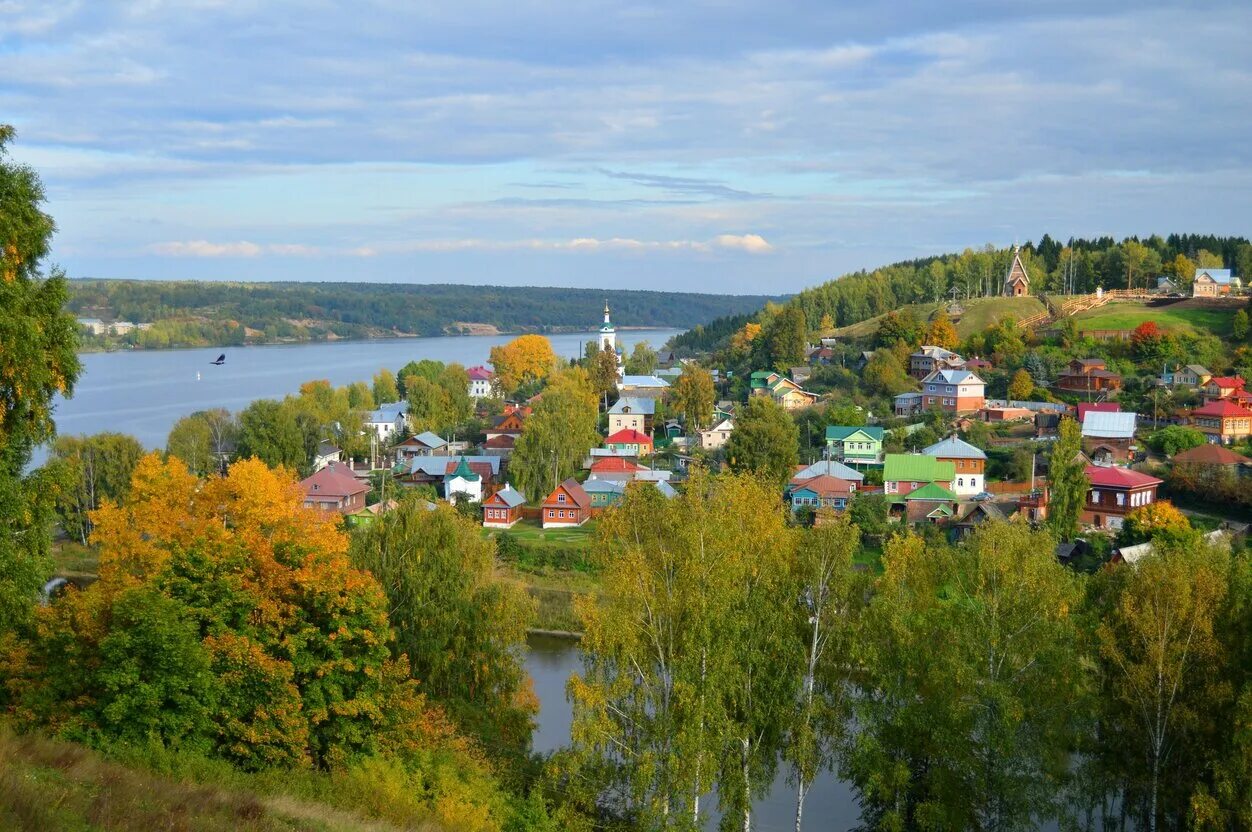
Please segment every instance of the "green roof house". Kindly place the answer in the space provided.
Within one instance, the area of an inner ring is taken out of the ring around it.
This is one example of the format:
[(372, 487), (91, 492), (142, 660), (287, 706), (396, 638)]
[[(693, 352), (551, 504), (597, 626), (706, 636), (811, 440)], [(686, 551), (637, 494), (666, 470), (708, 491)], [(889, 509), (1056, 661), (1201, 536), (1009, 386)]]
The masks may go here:
[(950, 490), (955, 476), (955, 465), (950, 461), (941, 461), (931, 456), (916, 454), (886, 454), (884, 462), (884, 492), (888, 495), (906, 496), (915, 490), (932, 483), (937, 483)]
[(831, 425), (826, 428), (826, 442), (831, 458), (849, 465), (881, 465), (883, 461), (883, 451), (884, 429), (880, 427), (871, 427), (839, 426)]

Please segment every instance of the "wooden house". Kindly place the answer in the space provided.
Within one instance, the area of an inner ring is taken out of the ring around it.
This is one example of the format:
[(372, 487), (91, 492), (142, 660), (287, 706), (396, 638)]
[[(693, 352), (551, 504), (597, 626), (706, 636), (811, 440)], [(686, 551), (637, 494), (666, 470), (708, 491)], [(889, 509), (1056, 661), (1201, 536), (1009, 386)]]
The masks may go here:
[(1081, 516), (1082, 522), (1101, 528), (1120, 529), (1127, 514), (1133, 509), (1156, 502), (1158, 487), (1162, 484), (1161, 480), (1139, 472), (1124, 468), (1098, 465), (1088, 465), (1085, 470), (1090, 486)]
[(542, 505), (541, 521), (543, 528), (580, 526), (592, 517), (592, 500), (581, 484), (571, 477), (559, 485), (546, 497)]
[(522, 508), (525, 503), (524, 495), (507, 484), (505, 488), (492, 494), (482, 501), (483, 513), (483, 526), (487, 528), (511, 528), (522, 516)]

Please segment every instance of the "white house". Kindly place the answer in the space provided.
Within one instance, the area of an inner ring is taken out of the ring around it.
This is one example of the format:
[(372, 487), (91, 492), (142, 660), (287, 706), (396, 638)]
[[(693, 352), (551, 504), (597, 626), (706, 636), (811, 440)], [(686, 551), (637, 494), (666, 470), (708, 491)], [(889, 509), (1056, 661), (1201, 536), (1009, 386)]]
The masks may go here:
[(407, 402), (401, 402), (383, 404), (377, 409), (367, 414), (364, 424), (366, 430), (372, 432), (380, 443), (389, 444), (396, 434), (403, 430), (405, 423), (405, 416), (407, 409)]
[(490, 397), (494, 394), (492, 387), (493, 373), (483, 366), (474, 366), (467, 371), (469, 379), (468, 394), (472, 399), (478, 399)]
[(318, 471), (333, 463), (341, 462), (341, 450), (331, 442), (323, 440), (318, 445), (313, 462), (313, 471)]
[(445, 496), (448, 502), (454, 505), (459, 501), (464, 500), (475, 503), (481, 502), (482, 494), (482, 477), (472, 471), (465, 457), (461, 457), (459, 463), (454, 471), (446, 475), (444, 479)]
[(608, 433), (615, 433), (621, 430), (633, 430), (643, 433), (648, 433), (651, 427), (651, 422), (655, 412), (655, 399), (644, 397), (627, 397), (623, 396), (608, 409)]
[(956, 476), (952, 482), (952, 490), (959, 496), (970, 496), (982, 493), (985, 489), (985, 468), (987, 456), (982, 450), (956, 437), (952, 436), (923, 449), (921, 454), (931, 456), (942, 462), (947, 461), (953, 464)]
[(701, 448), (708, 451), (716, 450), (725, 446), (734, 428), (734, 423), (732, 419), (723, 419), (717, 424), (707, 429), (700, 431), (699, 436)]

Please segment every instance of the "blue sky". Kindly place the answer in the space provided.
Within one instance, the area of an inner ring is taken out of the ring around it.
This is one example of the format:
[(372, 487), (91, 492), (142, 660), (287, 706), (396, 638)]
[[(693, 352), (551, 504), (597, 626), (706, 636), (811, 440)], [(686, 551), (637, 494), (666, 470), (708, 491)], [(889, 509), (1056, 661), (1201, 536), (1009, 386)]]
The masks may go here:
[(162, 278), (366, 280), (663, 288), (732, 293), (793, 291), (856, 268), (972, 246), (1057, 236), (1194, 231), (1247, 234), (1252, 198), (1252, 50), (1252, 5), (1245, 3), (968, 2), (596, 2), (421, 3), (402, 0), (134, 0), (0, 0), (0, 119), (19, 128), (14, 156), (41, 169), (59, 229), (53, 258), (74, 276)]

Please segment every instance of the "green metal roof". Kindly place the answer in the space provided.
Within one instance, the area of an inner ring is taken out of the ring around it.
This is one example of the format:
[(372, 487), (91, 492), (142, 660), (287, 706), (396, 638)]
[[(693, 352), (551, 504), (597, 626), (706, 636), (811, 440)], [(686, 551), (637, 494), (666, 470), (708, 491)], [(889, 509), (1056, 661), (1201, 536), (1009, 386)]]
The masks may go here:
[(884, 461), (884, 481), (949, 482), (955, 477), (955, 466), (951, 461), (941, 462), (933, 457), (914, 454), (887, 454)]
[(906, 501), (920, 500), (935, 501), (954, 502), (958, 499), (952, 491), (936, 482), (932, 482), (915, 490), (905, 496)]
[(872, 427), (868, 426), (843, 426), (831, 425), (826, 428), (825, 438), (829, 441), (843, 441), (858, 432), (862, 432), (873, 441), (882, 442), (884, 437), (884, 429), (879, 426)]
[(450, 480), (459, 477), (468, 482), (474, 482), (479, 480), (480, 476), (472, 471), (465, 457), (461, 457), (458, 465), (454, 471), (450, 474), (446, 475), (445, 479)]

